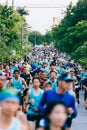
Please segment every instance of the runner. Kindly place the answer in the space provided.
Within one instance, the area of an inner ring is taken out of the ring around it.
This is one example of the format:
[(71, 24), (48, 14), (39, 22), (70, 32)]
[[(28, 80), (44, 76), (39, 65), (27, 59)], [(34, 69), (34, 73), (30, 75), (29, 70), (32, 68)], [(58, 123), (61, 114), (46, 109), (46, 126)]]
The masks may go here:
[[(46, 128), (42, 130), (57, 130), (55, 129), (61, 130), (65, 130), (63, 127), (67, 118), (66, 108), (64, 104), (61, 102), (56, 101), (54, 102), (49, 103), (45, 111), (45, 116), (47, 121), (48, 120), (49, 123), (48, 124)], [(39, 130), (42, 128), (37, 129)]]
[(13, 89), (14, 87), (17, 92), (19, 96), (21, 101), (20, 100), (20, 105), (24, 106), (23, 105), (23, 99), (25, 95), (26, 94), (24, 94), (27, 88), (27, 85), (24, 79), (20, 77), (20, 71), (19, 70), (15, 70), (14, 73), (14, 77), (11, 77), (13, 78), (9, 81), (8, 86), (11, 87), (12, 85)]
[[(72, 118), (75, 118), (77, 116), (77, 112), (75, 104), (75, 100), (73, 96), (67, 92), (67, 88), (68, 89), (70, 85), (73, 80), (72, 78), (71, 80), (71, 78), (66, 75), (68, 74), (65, 74), (61, 75), (58, 79), (58, 86), (56, 90), (49, 90), (44, 93), (41, 101), (39, 106), (39, 110), (42, 112), (46, 111), (45, 110), (44, 106), (47, 106), (47, 104), (53, 101), (63, 101), (67, 108), (67, 113), (69, 116), (70, 114)], [(65, 123), (68, 125), (66, 126), (67, 130), (69, 130), (71, 126), (71, 121), (72, 121), (71, 119), (69, 123), (69, 121)]]
[(87, 78), (86, 78), (83, 83), (84, 86), (83, 86), (85, 90), (84, 97), (84, 102), (85, 100), (84, 106), (85, 104), (85, 108), (87, 111)]
[(28, 74), (28, 70), (25, 66), (23, 72), (20, 76), (22, 78), (26, 81), (27, 85), (28, 86), (29, 86), (30, 76), (29, 72)]
[(27, 119), (29, 123), (30, 130), (34, 130), (35, 128), (35, 121), (37, 120), (38, 121), (41, 117), (40, 113), (39, 112), (38, 107), (42, 97), (43, 93), (42, 89), (40, 89), (40, 81), (38, 77), (35, 77), (33, 80), (33, 88), (30, 90), (29, 90), (26, 101), (28, 103), (30, 103), (30, 105), (28, 109), (27, 115)]
[(50, 74), (50, 79), (49, 77), (48, 82), (51, 82), (52, 85), (52, 89), (56, 90), (57, 86), (57, 72), (55, 71), (51, 71)]
[(16, 91), (12, 89), (10, 90), (6, 89), (8, 90), (3, 90), (0, 94), (0, 107), (1, 105), (0, 114), (0, 130), (28, 130), (28, 128), (26, 124), (22, 124), (22, 123), (18, 118), (14, 116), (17, 111), (19, 107), (19, 100), (15, 92)]
[(24, 79), (20, 77), (20, 71), (19, 70), (15, 70), (14, 73), (14, 77), (12, 77), (12, 78), (9, 82), (9, 86), (11, 86), (15, 88), (16, 89), (18, 90), (16, 91), (23, 93), (21, 92), (24, 88), (24, 91), (27, 87), (26, 83)]
[(0, 76), (0, 91), (6, 88), (5, 87), (5, 85), (4, 87), (5, 81), (5, 76), (1, 75)]

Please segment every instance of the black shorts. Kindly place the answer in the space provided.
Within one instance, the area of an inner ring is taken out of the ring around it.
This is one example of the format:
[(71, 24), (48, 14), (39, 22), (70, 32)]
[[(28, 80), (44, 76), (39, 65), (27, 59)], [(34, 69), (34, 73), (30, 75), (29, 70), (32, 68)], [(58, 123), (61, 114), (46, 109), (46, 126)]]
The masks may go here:
[(39, 118), (39, 115), (34, 115), (28, 114), (27, 116), (27, 120), (30, 121), (34, 122), (35, 121)]
[(68, 118), (66, 122), (67, 128), (71, 128), (72, 122), (72, 118)]
[(86, 100), (87, 98), (87, 92), (85, 90), (84, 96), (84, 100)]
[(35, 122), (36, 120), (36, 128), (39, 128), (39, 124), (40, 120), (44, 117), (41, 115), (35, 115), (27, 114), (27, 120), (31, 122)]

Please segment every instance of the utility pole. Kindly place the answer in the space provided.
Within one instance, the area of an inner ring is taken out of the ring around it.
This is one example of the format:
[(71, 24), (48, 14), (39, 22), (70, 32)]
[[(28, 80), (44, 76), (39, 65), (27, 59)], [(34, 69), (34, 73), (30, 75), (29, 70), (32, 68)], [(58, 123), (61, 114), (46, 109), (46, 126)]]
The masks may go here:
[(8, 7), (8, 0), (6, 0), (6, 4)]
[(12, 0), (12, 8), (14, 8), (14, 0)]
[(24, 42), (23, 35), (23, 26), (22, 24), (21, 31), (21, 43), (23, 46), (23, 40)]
[(35, 35), (35, 46), (36, 44), (36, 33)]

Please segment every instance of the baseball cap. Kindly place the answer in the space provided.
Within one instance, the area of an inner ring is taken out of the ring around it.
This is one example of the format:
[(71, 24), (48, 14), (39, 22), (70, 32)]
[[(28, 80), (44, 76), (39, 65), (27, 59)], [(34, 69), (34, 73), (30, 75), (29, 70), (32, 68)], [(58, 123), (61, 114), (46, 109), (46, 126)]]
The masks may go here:
[(3, 102), (9, 100), (9, 101), (13, 101), (19, 103), (20, 102), (16, 92), (14, 88), (7, 88), (9, 89), (5, 89), (0, 92), (0, 102)]
[(72, 77), (71, 79), (70, 75), (69, 77), (67, 73), (63, 73), (65, 74), (61, 74), (58, 78), (58, 80), (64, 81), (67, 82), (73, 82), (74, 81)]
[(41, 69), (42, 74), (43, 73), (47, 73), (47, 70), (43, 69)]

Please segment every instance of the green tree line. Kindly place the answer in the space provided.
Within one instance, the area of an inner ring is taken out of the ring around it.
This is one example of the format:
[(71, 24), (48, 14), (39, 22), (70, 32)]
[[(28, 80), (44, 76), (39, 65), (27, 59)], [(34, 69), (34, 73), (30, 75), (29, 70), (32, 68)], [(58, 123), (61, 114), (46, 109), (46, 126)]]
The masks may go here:
[(79, 0), (75, 6), (72, 5), (72, 1), (70, 4), (67, 8), (65, 12), (64, 13), (64, 17), (58, 25), (54, 28), (52, 30), (54, 42), (55, 47), (62, 51), (67, 53), (71, 55), (71, 56), (82, 64), (85, 64), (83, 65), (87, 66), (87, 0)]
[(44, 34), (39, 33), (41, 32), (35, 31), (31, 31), (33, 32), (29, 32), (28, 38), (29, 42), (33, 45), (38, 44), (36, 45), (45, 44), (46, 45), (51, 43), (52, 41), (53, 43), (53, 39), (52, 32), (50, 31), (48, 31)]
[(5, 5), (4, 7), (4, 5), (0, 5), (0, 61), (4, 59), (12, 57), (12, 50), (15, 50), (16, 51), (16, 55), (18, 56), (23, 54), (23, 50), (22, 45), (23, 47), (22, 43), (26, 43), (28, 41), (26, 37), (25, 39), (24, 36), (26, 36), (27, 30), (27, 24), (23, 15), (27, 13), (21, 9), (14, 10), (12, 7), (9, 7)]

